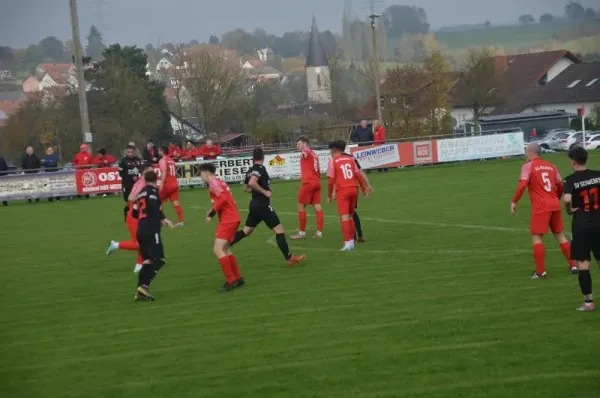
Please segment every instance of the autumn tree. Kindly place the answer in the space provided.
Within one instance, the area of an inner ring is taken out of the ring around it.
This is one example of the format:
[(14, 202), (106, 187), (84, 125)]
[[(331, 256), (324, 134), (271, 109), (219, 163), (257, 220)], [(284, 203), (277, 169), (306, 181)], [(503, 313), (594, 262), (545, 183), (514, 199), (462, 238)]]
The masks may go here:
[(426, 119), (426, 130), (431, 135), (439, 135), (447, 133), (451, 130), (451, 90), (453, 83), (450, 73), (450, 68), (440, 51), (433, 51), (425, 60), (423, 67), (427, 78), (425, 95), (427, 99), (425, 108), (428, 112)]

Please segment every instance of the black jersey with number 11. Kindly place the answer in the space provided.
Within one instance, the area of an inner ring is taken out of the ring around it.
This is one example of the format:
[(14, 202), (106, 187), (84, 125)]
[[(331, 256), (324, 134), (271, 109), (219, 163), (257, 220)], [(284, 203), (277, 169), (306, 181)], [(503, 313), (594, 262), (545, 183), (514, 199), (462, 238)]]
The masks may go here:
[(600, 228), (600, 171), (588, 170), (577, 171), (565, 178), (564, 193), (572, 195), (572, 208), (577, 209), (573, 215), (573, 222), (572, 227), (573, 231), (594, 228)]

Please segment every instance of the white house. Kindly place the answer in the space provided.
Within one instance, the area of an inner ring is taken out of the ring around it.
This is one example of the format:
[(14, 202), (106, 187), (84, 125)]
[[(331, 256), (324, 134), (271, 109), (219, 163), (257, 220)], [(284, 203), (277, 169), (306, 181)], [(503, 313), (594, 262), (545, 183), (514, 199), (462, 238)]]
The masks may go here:
[(273, 50), (271, 48), (267, 47), (262, 49), (257, 50), (257, 54), (259, 59), (263, 62), (267, 62), (275, 55)]
[(162, 69), (167, 69), (167, 70), (174, 67), (174, 64), (166, 57), (162, 57), (157, 64), (156, 69), (156, 71), (160, 71)]

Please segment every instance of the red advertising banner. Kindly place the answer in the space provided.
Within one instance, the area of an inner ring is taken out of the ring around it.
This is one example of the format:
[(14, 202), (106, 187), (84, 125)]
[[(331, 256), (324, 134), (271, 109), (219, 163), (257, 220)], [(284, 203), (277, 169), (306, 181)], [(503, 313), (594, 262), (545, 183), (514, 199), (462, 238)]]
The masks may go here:
[(430, 141), (425, 141), (398, 143), (394, 143), (351, 148), (352, 155), (358, 160), (362, 167), (366, 169), (381, 168), (388, 168), (419, 165), (420, 164), (429, 164), (438, 162), (437, 155), (437, 147), (435, 139)]
[[(107, 168), (85, 169), (75, 171), (75, 177), (76, 191), (78, 195), (87, 194), (96, 194), (120, 192), (122, 188), (118, 168), (114, 167)], [(156, 164), (154, 168), (160, 179), (160, 170)]]

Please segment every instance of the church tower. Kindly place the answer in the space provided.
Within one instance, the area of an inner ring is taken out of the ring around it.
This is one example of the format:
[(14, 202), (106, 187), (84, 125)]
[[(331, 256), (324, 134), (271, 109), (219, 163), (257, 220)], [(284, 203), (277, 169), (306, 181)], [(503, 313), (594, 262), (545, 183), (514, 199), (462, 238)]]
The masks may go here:
[(330, 71), (328, 61), (325, 49), (321, 41), (320, 35), (317, 27), (315, 18), (313, 17), (306, 62), (305, 66), (306, 70), (307, 86), (308, 100), (310, 104), (330, 104), (332, 101)]

